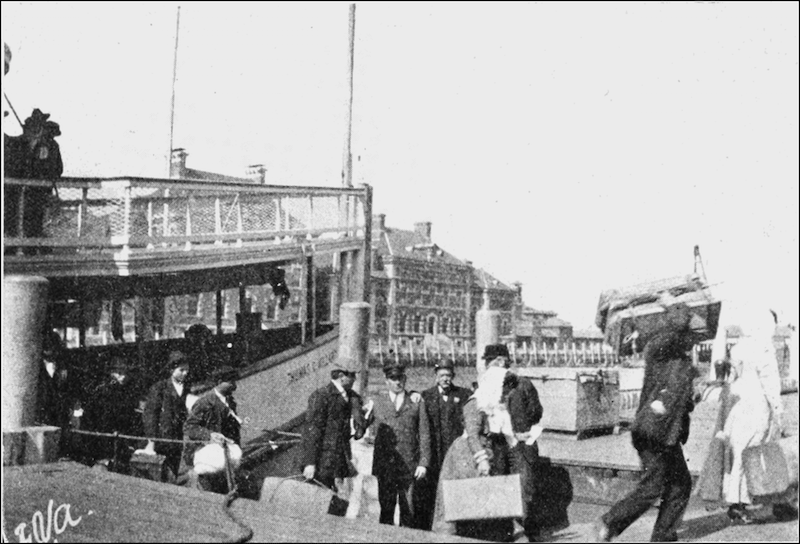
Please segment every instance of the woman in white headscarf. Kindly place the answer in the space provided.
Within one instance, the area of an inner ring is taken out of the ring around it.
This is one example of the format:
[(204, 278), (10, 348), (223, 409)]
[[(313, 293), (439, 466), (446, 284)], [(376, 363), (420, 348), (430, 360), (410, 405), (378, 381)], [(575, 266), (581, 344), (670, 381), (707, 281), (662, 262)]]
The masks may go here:
[(516, 376), (504, 368), (492, 366), (481, 376), (477, 390), (463, 406), (465, 432), (450, 447), (443, 461), (437, 490), (433, 526), (434, 532), (498, 541), (507, 540), (513, 535), (513, 520), (490, 520), (452, 523), (445, 521), (443, 488), (442, 481), (509, 474), (509, 449), (516, 444), (510, 417), (505, 405), (505, 397), (516, 381)]
[[(747, 447), (759, 445), (780, 437), (782, 426), (781, 421), (783, 410), (780, 377), (773, 341), (775, 329), (775, 318), (771, 311), (758, 303), (750, 304), (739, 302), (723, 306), (725, 321), (721, 320), (712, 356), (716, 369), (725, 369), (716, 377), (729, 383), (727, 398), (721, 408), (724, 412), (724, 426), (716, 435), (726, 442), (730, 458), (730, 471), (723, 474), (722, 487), (722, 498), (728, 506), (728, 515), (734, 522), (747, 523), (752, 522), (747, 508), (752, 502), (742, 461), (742, 452)], [(796, 517), (798, 511), (788, 504), (777, 503), (772, 506), (777, 518)], [(739, 328), (739, 337), (731, 347), (726, 357), (727, 334), (731, 329), (731, 323)]]

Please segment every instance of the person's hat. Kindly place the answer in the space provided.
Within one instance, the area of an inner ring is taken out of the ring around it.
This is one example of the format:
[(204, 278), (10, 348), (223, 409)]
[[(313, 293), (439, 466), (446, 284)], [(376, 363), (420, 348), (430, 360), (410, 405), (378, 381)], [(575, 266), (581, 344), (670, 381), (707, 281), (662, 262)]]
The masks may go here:
[(184, 353), (180, 351), (175, 350), (170, 352), (168, 358), (168, 366), (170, 369), (174, 369), (180, 366), (189, 366), (189, 361)]
[(386, 378), (397, 378), (401, 377), (405, 375), (405, 367), (402, 365), (394, 362), (384, 366), (383, 370)]
[(355, 363), (355, 362), (350, 359), (338, 356), (332, 365), (331, 370), (333, 371), (337, 370), (349, 373), (355, 373), (360, 370)]
[(511, 358), (507, 347), (503, 344), (490, 344), (485, 347), (484, 353), (482, 359), (487, 360), (493, 360), (499, 357)]
[(455, 366), (452, 360), (444, 360), (436, 363), (434, 369), (436, 373), (440, 370), (449, 370), (455, 374)]
[(51, 356), (49, 357), (57, 356), (63, 349), (63, 344), (60, 335), (54, 331), (50, 331), (45, 334), (43, 341), (42, 352), (43, 356)]
[(215, 384), (219, 384), (225, 382), (235, 382), (238, 378), (238, 373), (235, 368), (228, 366), (221, 366), (214, 370), (211, 375), (212, 380)]
[(108, 370), (111, 373), (128, 373), (131, 367), (127, 361), (121, 356), (116, 355), (111, 358), (109, 363)]

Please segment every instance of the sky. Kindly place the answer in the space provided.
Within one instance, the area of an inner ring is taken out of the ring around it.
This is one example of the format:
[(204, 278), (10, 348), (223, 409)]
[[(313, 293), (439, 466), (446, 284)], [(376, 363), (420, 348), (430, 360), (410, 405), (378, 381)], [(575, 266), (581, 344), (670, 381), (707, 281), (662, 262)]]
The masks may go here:
[[(591, 327), (599, 294), (606, 289), (693, 272), (693, 246), (699, 245), (711, 289), (723, 299), (747, 289), (763, 297), (785, 323), (798, 323), (798, 102), (798, 3), (631, 2), (553, 3), (442, 3), (357, 3), (352, 138), (355, 183), (369, 183), (374, 189), (374, 212), (386, 214), (388, 227), (411, 229), (417, 221), (432, 221), (432, 239), (443, 249), (484, 269), (506, 283), (521, 281), (526, 305), (557, 312), (577, 328)], [(288, 3), (182, 2), (180, 13), (173, 146), (188, 150), (188, 167), (239, 176), (249, 164), (264, 163), (269, 184), (340, 186), (347, 117), (348, 3)], [(167, 176), (177, 3), (2, 2), (2, 34), (14, 57), (2, 88), (23, 120), (37, 106), (61, 125), (60, 144), (67, 176)], [(12, 115), (3, 120), (6, 134), (21, 132)]]

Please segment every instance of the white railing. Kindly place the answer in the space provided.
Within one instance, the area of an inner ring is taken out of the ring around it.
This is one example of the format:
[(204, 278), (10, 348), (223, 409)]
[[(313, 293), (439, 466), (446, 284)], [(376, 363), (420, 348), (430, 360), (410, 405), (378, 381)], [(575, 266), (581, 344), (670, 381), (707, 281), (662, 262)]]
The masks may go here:
[(4, 178), (5, 243), (6, 255), (39, 254), (69, 251), (145, 252), (166, 248), (194, 249), (218, 246), (296, 243), (302, 240), (321, 242), (348, 237), (363, 237), (366, 221), (364, 203), (368, 188), (338, 188), (253, 185), (241, 183), (135, 178), (61, 178), (57, 182)]

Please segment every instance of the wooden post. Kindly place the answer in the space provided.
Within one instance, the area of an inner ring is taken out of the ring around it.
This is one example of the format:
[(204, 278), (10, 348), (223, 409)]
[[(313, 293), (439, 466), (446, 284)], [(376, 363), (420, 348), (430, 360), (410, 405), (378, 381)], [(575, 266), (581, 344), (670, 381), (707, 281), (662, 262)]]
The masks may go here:
[(409, 344), (409, 350), (411, 361), (411, 365), (413, 366), (415, 365), (414, 348), (414, 344), (413, 339), (410, 339)]
[(451, 340), (450, 344), (451, 350), (451, 355), (454, 366), (456, 363), (455, 350), (455, 346), (454, 341)]
[(546, 342), (543, 342), (542, 348), (543, 352), (543, 356), (545, 361), (545, 366), (550, 366), (550, 362), (548, 352), (547, 346)]
[(577, 353), (576, 346), (574, 342), (571, 343), (572, 352), (573, 366), (578, 366)]
[(538, 352), (538, 348), (536, 343), (533, 343), (533, 356), (535, 363), (533, 363), (537, 366), (539, 365)]
[(399, 366), (400, 362), (399, 357), (399, 351), (397, 342), (395, 339), (394, 346), (395, 363)]
[(427, 347), (427, 345), (423, 338), (423, 344), (424, 362), (426, 367), (428, 366), (429, 362)]
[(379, 360), (382, 368), (384, 365), (384, 359), (382, 349), (382, 342), (380, 338), (378, 338), (379, 356)]

